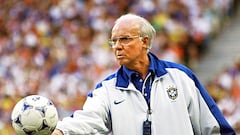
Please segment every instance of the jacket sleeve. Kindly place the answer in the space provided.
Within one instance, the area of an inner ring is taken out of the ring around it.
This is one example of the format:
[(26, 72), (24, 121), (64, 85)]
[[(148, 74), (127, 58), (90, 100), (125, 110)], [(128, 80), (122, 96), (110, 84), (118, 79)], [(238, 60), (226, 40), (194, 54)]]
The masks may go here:
[(89, 134), (94, 135), (106, 134), (110, 131), (111, 125), (110, 119), (107, 99), (106, 94), (106, 89), (105, 91), (102, 87), (97, 89), (88, 94), (87, 100), (84, 102), (83, 110), (78, 110), (73, 113), (74, 114), (69, 117), (65, 117), (62, 121), (59, 121), (56, 128), (61, 130), (64, 134), (65, 135), (85, 135)]
[(229, 124), (224, 117), (222, 113), (219, 109), (217, 105), (210, 95), (209, 95), (207, 91), (201, 84), (194, 74), (191, 78), (194, 82), (194, 92), (192, 101), (190, 105), (189, 106), (189, 113), (193, 124), (194, 130), (196, 133), (195, 134), (213, 135), (217, 134), (226, 135), (235, 135), (235, 133), (233, 129)]

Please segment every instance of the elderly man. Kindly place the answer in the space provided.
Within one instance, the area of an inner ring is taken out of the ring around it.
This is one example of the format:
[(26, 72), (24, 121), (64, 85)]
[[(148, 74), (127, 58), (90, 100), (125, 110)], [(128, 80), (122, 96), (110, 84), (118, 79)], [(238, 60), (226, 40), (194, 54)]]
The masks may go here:
[(111, 132), (114, 135), (214, 135), (212, 134), (235, 135), (234, 131), (225, 119), (216, 104), (203, 87), (191, 70), (182, 65), (160, 60), (153, 54), (149, 51), (156, 32), (150, 23), (145, 19), (139, 16), (132, 14), (126, 14), (117, 19), (111, 33), (111, 37), (109, 43), (115, 55), (117, 61), (120, 65), (119, 69), (97, 85), (95, 89), (89, 94), (82, 110), (75, 111), (72, 116), (64, 118), (63, 120), (58, 122), (56, 129), (52, 135), (74, 135), (107, 134)]

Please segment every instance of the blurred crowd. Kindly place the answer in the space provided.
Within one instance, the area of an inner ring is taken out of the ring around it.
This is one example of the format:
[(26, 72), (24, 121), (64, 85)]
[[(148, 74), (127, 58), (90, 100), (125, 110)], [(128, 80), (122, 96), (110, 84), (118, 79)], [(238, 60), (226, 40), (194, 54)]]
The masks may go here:
[(231, 125), (234, 125), (235, 128), (238, 133), (240, 133), (240, 84), (240, 57), (238, 56), (237, 56), (233, 64), (234, 65), (229, 65), (223, 68), (221, 72), (219, 72), (217, 76), (215, 76), (213, 80), (209, 81), (206, 87), (211, 95), (218, 104), (224, 115)]
[[(135, 13), (148, 19), (157, 30), (157, 34), (151, 51), (161, 59), (172, 61), (184, 64), (194, 70), (198, 67), (198, 62), (207, 50), (211, 42), (221, 31), (224, 26), (230, 23), (237, 10), (238, 0), (133, 0), (50, 0), (46, 1), (34, 0), (0, 0), (0, 109), (0, 134), (9, 135), (14, 135), (11, 125), (10, 115), (13, 107), (19, 99), (32, 94), (39, 94), (47, 97), (53, 101), (57, 107), (60, 117), (68, 115), (75, 109), (81, 109), (82, 105), (86, 98), (87, 93), (92, 90), (97, 82), (102, 79), (108, 74), (113, 72), (118, 66), (107, 42), (110, 36), (110, 31), (116, 18), (125, 13)], [(236, 104), (235, 100), (239, 99), (240, 81), (240, 63), (238, 68), (235, 66), (227, 69), (214, 81), (208, 85), (210, 92), (217, 101), (222, 110), (233, 126), (238, 125), (240, 120), (239, 116), (235, 116), (235, 112), (239, 111), (239, 105)], [(230, 111), (226, 104), (231, 105)], [(236, 94), (232, 89), (236, 87)]]

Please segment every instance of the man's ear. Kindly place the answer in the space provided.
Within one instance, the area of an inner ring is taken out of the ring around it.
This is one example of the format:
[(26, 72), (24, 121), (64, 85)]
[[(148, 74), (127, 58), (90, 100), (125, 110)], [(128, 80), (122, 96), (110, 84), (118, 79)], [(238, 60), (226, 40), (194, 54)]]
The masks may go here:
[(141, 39), (143, 47), (147, 49), (149, 49), (150, 48), (149, 43), (149, 38), (147, 37), (142, 37)]

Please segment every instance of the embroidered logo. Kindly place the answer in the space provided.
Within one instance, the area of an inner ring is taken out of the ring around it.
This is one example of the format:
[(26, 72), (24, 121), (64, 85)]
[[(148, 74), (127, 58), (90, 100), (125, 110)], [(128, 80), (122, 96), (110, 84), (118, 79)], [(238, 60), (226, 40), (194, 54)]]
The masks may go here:
[(168, 97), (173, 100), (175, 100), (178, 96), (178, 92), (176, 87), (170, 86), (171, 87), (167, 88)]
[(125, 101), (124, 99), (122, 100), (115, 100), (114, 103), (116, 105), (121, 103)]

